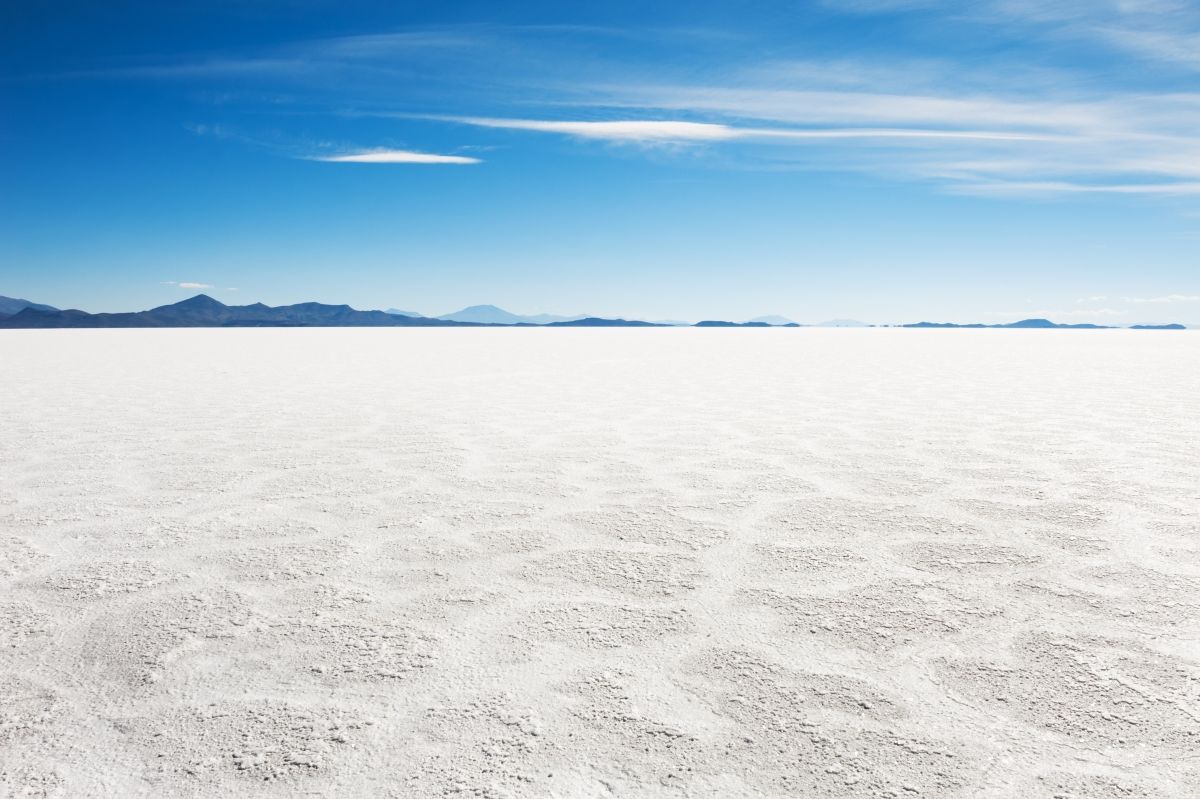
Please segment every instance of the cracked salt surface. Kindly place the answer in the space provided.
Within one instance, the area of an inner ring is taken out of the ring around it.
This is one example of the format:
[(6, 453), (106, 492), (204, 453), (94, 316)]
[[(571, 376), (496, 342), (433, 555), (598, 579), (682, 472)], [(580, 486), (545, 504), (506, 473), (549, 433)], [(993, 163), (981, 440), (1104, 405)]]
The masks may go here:
[(1200, 795), (1200, 376), (1200, 335), (1123, 331), (691, 330), (287, 330), (4, 330), (0, 340), (0, 672), (0, 796), (732, 797), (1171, 797)]

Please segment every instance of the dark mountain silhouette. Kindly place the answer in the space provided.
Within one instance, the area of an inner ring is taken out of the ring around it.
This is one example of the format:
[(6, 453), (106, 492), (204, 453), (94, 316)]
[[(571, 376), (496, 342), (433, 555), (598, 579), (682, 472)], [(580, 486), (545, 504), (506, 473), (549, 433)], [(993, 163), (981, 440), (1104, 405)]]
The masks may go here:
[(693, 327), (741, 327), (764, 328), (774, 326), (765, 322), (757, 322), (753, 321), (740, 323), (720, 320), (705, 320), (696, 323)]
[[(459, 313), (478, 319), (429, 318), (401, 311), (357, 310), (348, 305), (333, 305), (311, 302), (272, 307), (262, 303), (240, 306), (228, 306), (203, 293), (182, 301), (140, 312), (91, 314), (77, 309), (58, 310), (51, 306), (0, 296), (0, 328), (152, 328), (175, 327), (434, 327), (484, 326), (551, 327), (670, 327), (680, 323), (587, 317), (577, 318), (548, 315), (518, 316), (492, 306), (473, 306)], [(1090, 324), (1059, 324), (1046, 319), (1034, 318), (1003, 324), (921, 322), (897, 326), (910, 328), (1113, 329), (1108, 326)], [(796, 323), (777, 324), (756, 320), (741, 323), (721, 320), (704, 320), (693, 327), (755, 327), (802, 327)], [(1146, 330), (1184, 330), (1184, 324), (1133, 324), (1129, 329)], [(516, 321), (480, 321), (486, 318), (508, 318)], [(15, 309), (6, 315), (3, 309)]]
[(1046, 319), (1038, 319), (1029, 319), (1003, 325), (1001, 327), (1024, 329), (1051, 329), (1055, 328), (1078, 329), (1107, 329), (1111, 327), (1087, 323), (1081, 324), (1058, 324)]
[(40, 311), (53, 312), (59, 310), (53, 306), (36, 303), (23, 299), (0, 296), (0, 317), (18, 313), (26, 308), (30, 308)]
[(343, 327), (372, 326), (470, 326), (471, 323), (395, 315), (379, 311), (359, 311), (347, 305), (329, 305), (312, 302), (272, 308), (261, 303), (243, 306), (228, 306), (206, 295), (201, 294), (175, 304), (162, 306), (141, 312), (89, 314), (80, 310), (45, 311), (28, 308), (8, 317), (0, 318), (0, 328), (44, 328), (211, 327), (320, 326)]
[(581, 319), (552, 322), (542, 325), (546, 327), (666, 327), (670, 325), (636, 320), (607, 319), (591, 317)]
[(1003, 324), (991, 324), (973, 323), (967, 324), (922, 322), (910, 324), (899, 325), (905, 328), (944, 328), (977, 329), (987, 328), (992, 329), (1114, 329), (1110, 326), (1090, 324), (1065, 324), (1055, 323), (1046, 319), (1034, 318)]

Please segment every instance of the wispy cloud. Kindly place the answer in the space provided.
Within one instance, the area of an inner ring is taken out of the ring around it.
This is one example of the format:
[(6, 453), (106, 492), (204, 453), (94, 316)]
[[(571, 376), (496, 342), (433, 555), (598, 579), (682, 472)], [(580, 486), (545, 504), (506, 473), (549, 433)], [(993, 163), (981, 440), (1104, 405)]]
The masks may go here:
[(481, 159), (465, 156), (436, 154), (404, 150), (370, 150), (360, 152), (323, 156), (310, 156), (309, 160), (337, 163), (396, 164), (475, 164), (482, 163)]
[(1158, 304), (1183, 303), (1192, 302), (1200, 302), (1200, 295), (1171, 294), (1163, 296), (1146, 298), (1138, 297), (1128, 297), (1124, 298), (1126, 301), (1141, 304), (1145, 303)]
[(485, 26), (462, 26), (456, 29), (405, 30), (295, 41), (248, 54), (195, 54), (170, 61), (134, 64), (65, 73), (65, 77), (173, 79), (314, 78), (341, 76), (350, 71), (386, 72), (395, 64), (397, 77), (403, 73), (398, 64), (407, 60), (467, 52), (485, 45), (491, 36)]
[(1009, 141), (1045, 141), (1059, 138), (1052, 135), (1035, 133), (973, 130), (938, 130), (914, 128), (784, 128), (742, 127), (725, 124), (670, 120), (621, 120), (605, 121), (545, 120), (463, 117), (437, 117), (479, 127), (557, 133), (587, 139), (623, 142), (713, 142), (737, 140), (789, 140), (803, 141), (847, 139), (963, 139)]
[(196, 282), (179, 282), (177, 287), (185, 289), (209, 289), (214, 287), (211, 284)]
[(449, 117), (448, 120), (481, 127), (559, 133), (589, 139), (644, 142), (665, 141), (673, 142), (688, 141), (719, 141), (738, 138), (742, 132), (723, 124), (662, 120), (568, 121), (468, 117)]
[[(635, 85), (597, 87), (597, 106), (704, 120), (716, 127), (706, 139), (711, 142), (739, 140), (821, 147), (819, 164), (936, 181), (959, 191), (1000, 194), (1112, 194), (1177, 196), (1200, 195), (1200, 94), (1118, 94), (1107, 97), (1039, 97), (1018, 87), (996, 86), (1003, 94), (966, 93), (951, 82), (919, 93), (788, 88), (764, 83), (756, 86)], [(781, 164), (811, 155), (769, 151), (765, 156)], [(803, 81), (818, 80), (807, 64)]]
[(965, 181), (959, 184), (958, 188), (972, 193), (1002, 195), (1007, 194), (1024, 196), (1042, 194), (1109, 194), (1179, 196), (1200, 195), (1200, 183), (1171, 182), (1159, 183), (1099, 184), (1062, 181), (1009, 181), (989, 179), (977, 182)]
[(970, 4), (949, 0), (825, 0), (824, 5), (854, 13), (890, 13), (910, 11), (937, 12), (954, 21), (1022, 27), (1032, 32), (1063, 39), (1086, 40), (1108, 46), (1134, 56), (1189, 70), (1200, 70), (1200, 6), (1191, 0), (978, 0)]
[[(403, 148), (407, 126), (437, 121), (476, 128), (568, 136), (580, 141), (717, 155), (721, 163), (761, 168), (859, 171), (888, 179), (925, 181), (953, 192), (1002, 197), (1040, 196), (1176, 198), (1178, 205), (1200, 194), (1200, 90), (1178, 82), (1147, 91), (1147, 70), (1179, 70), (1200, 52), (1200, 6), (1181, 0), (984, 0), (970, 4), (938, 0), (829, 0), (823, 4), (833, 12), (907, 14), (941, 38), (982, 33), (999, 41), (1063, 37), (1092, 55), (1069, 66), (1052, 59), (1015, 58), (997, 47), (974, 59), (869, 49), (835, 58), (787, 58), (797, 50), (777, 41), (779, 55), (756, 60), (716, 38), (680, 34), (666, 47), (605, 49), (616, 36), (633, 37), (629, 31), (473, 25), (365, 34), (295, 42), (249, 52), (214, 54), (89, 73), (93, 76), (203, 81), (226, 88), (230, 79), (251, 98), (273, 93), (290, 99), (273, 113), (396, 118), (397, 139), (381, 141)], [(399, 149), (347, 150), (302, 144), (266, 148), (294, 157), (339, 163), (474, 164), (479, 158)], [(1120, 51), (1098, 66), (1093, 58), (1097, 43)], [(481, 142), (454, 141), (442, 147), (458, 154)], [(1122, 58), (1139, 62), (1113, 79)]]
[(248, 136), (233, 128), (222, 125), (188, 123), (184, 125), (185, 129), (197, 135), (236, 141), (275, 155), (303, 160), (338, 163), (399, 164), (482, 164), (482, 159), (470, 156), (432, 153), (389, 147), (377, 147), (368, 149), (356, 148), (335, 142), (305, 140), (287, 137), (277, 134), (269, 139)]

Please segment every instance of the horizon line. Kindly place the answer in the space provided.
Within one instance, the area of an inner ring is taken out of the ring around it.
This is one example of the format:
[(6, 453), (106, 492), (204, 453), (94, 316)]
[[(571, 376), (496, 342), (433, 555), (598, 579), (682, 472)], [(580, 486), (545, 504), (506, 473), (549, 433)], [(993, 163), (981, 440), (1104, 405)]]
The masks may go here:
[[(535, 327), (588, 326), (615, 326), (620, 324), (662, 327), (761, 327), (880, 328), (937, 329), (941, 328), (994, 329), (1141, 329), (1151, 328), (1194, 329), (1195, 325), (1176, 322), (1143, 322), (1124, 324), (1106, 324), (1094, 322), (1059, 323), (1043, 316), (1031, 316), (1007, 322), (943, 322), (871, 323), (854, 319), (838, 318), (816, 323), (797, 322), (777, 314), (769, 314), (742, 321), (713, 318), (690, 321), (651, 320), (629, 316), (533, 314), (514, 314), (492, 304), (473, 305), (438, 316), (428, 316), (396, 309), (358, 309), (348, 303), (324, 303), (317, 301), (306, 301), (271, 307), (260, 301), (241, 305), (229, 305), (201, 291), (183, 300), (138, 311), (116, 312), (90, 312), (74, 308), (62, 309), (21, 299), (3, 297), (26, 305), (13, 312), (0, 315), (0, 323), (27, 312), (31, 319), (52, 314), (72, 314), (71, 319), (79, 319), (78, 313), (88, 317), (135, 317), (203, 300), (222, 308), (261, 308), (274, 311), (304, 306), (347, 310), (359, 314), (384, 314), (399, 318), (444, 323), (436, 326)], [(491, 309), (519, 321), (485, 321), (452, 318), (475, 309)], [(384, 323), (373, 325), (360, 322), (332, 326), (390, 326)], [(269, 326), (315, 326), (301, 323), (288, 324), (281, 322)], [(191, 324), (178, 326), (206, 327), (223, 325)], [(230, 326), (255, 326), (233, 322)], [(528, 321), (536, 318), (549, 319), (550, 321)], [(426, 326), (398, 324), (394, 326)]]

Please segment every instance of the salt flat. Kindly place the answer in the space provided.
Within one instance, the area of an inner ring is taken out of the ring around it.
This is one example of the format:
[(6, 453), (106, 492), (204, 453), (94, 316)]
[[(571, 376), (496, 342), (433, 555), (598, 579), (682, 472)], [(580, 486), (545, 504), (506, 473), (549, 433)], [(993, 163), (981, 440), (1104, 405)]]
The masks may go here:
[(1178, 797), (1200, 793), (1200, 334), (1117, 331), (268, 329), (3, 331), (0, 347), (0, 796), (888, 796)]

